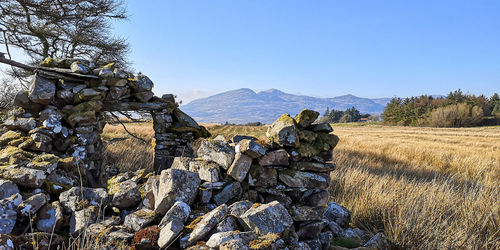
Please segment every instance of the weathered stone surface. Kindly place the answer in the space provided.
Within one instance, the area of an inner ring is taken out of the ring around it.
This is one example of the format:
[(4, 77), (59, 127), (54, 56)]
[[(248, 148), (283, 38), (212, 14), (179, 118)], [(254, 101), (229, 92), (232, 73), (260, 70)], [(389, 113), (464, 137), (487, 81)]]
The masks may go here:
[(57, 168), (60, 158), (52, 154), (48, 154), (44, 153), (37, 156), (29, 163), (28, 163), (27, 167), (39, 170), (43, 170), (45, 173), (49, 174), (55, 170)]
[(254, 140), (244, 139), (240, 141), (239, 141), (237, 145), (235, 147), (235, 152), (238, 153), (242, 153), (252, 158), (256, 158), (260, 157), (266, 153), (266, 149), (261, 145), (257, 142)]
[(133, 180), (128, 180), (115, 185), (110, 187), (108, 194), (112, 196), (111, 204), (116, 207), (122, 209), (126, 209), (134, 207), (141, 201), (141, 194), (137, 185)]
[(376, 249), (389, 249), (391, 248), (391, 244), (390, 242), (384, 234), (385, 233), (380, 232), (375, 235), (362, 246), (365, 247)]
[(197, 152), (197, 155), (205, 160), (212, 161), (220, 165), (222, 168), (227, 169), (230, 167), (234, 160), (235, 155), (235, 151), (230, 147), (228, 143), (214, 140), (203, 140)]
[(329, 198), (329, 194), (327, 190), (307, 190), (303, 195), (300, 200), (300, 202), (308, 206), (323, 206), (327, 204)]
[(182, 201), (188, 204), (192, 204), (196, 196), (201, 181), (197, 173), (176, 169), (169, 169), (161, 171), (160, 181), (158, 186), (153, 186), (153, 190), (155, 198), (155, 212), (159, 215), (164, 215), (176, 201)]
[(217, 163), (204, 161), (192, 161), (190, 162), (189, 163), (189, 170), (192, 172), (196, 172), (198, 173), (201, 180), (209, 182), (215, 182), (219, 181), (220, 177), (220, 173), (219, 166)]
[(181, 201), (178, 201), (174, 203), (174, 204), (167, 212), (159, 224), (158, 227), (162, 228), (172, 221), (177, 220), (181, 222), (181, 225), (185, 223), (191, 211), (191, 210), (190, 206), (186, 203)]
[(254, 203), (249, 201), (238, 201), (229, 206), (229, 214), (238, 218), (243, 214), (249, 209), (251, 208)]
[(284, 231), (293, 225), (293, 221), (291, 217), (283, 205), (276, 201), (274, 201), (267, 204), (263, 204), (259, 206), (254, 205), (253, 207), (248, 210), (242, 215), (240, 217), (247, 227), (260, 235), (264, 235), (270, 233), (280, 233)]
[(55, 232), (59, 232), (61, 229), (64, 220), (62, 207), (59, 201), (57, 201), (47, 204), (38, 211), (37, 221), (36, 226), (37, 230), (44, 232), (50, 233)]
[(192, 158), (186, 157), (175, 157), (172, 163), (171, 168), (173, 169), (190, 170), (190, 162), (194, 161), (193, 160)]
[(77, 103), (85, 102), (93, 100), (100, 100), (104, 99), (105, 93), (105, 92), (98, 89), (90, 88), (85, 88), (81, 90), (75, 95), (74, 102)]
[(28, 96), (31, 101), (35, 103), (40, 103), (38, 104), (46, 105), (50, 103), (55, 95), (56, 90), (56, 86), (54, 82), (45, 78), (42, 77), (37, 74), (35, 74), (31, 82), (29, 90), (29, 94)]
[(17, 214), (16, 210), (19, 205), (22, 201), (22, 196), (18, 193), (16, 193), (7, 198), (0, 200), (0, 234), (10, 234), (14, 228), (17, 218)]
[(145, 92), (137, 92), (132, 94), (141, 102), (147, 103), (149, 100), (153, 98), (154, 94), (153, 92), (147, 91)]
[(314, 221), (310, 222), (306, 222), (300, 223), (297, 232), (297, 234), (300, 240), (309, 240), (316, 239), (318, 238), (320, 233), (323, 229), (324, 228), (326, 223), (322, 221)]
[(137, 92), (146, 92), (151, 91), (154, 85), (152, 81), (146, 75), (139, 73), (134, 79), (134, 80), (129, 83), (130, 87), (131, 87)]
[(224, 232), (240, 230), (240, 227), (238, 223), (237, 218), (231, 215), (227, 215), (220, 223), (219, 222), (215, 230), (218, 232)]
[[(85, 205), (105, 207), (109, 202), (109, 198), (107, 193), (104, 188), (91, 188), (83, 187), (83, 189), (80, 187), (74, 187), (69, 190), (61, 193), (59, 197), (59, 200), (67, 212), (75, 211), (80, 210), (85, 207)], [(83, 193), (83, 198), (81, 197)]]
[(37, 124), (35, 119), (33, 118), (20, 118), (11, 116), (4, 121), (3, 125), (7, 128), (11, 130), (21, 130), (26, 132), (36, 128)]
[(160, 234), (158, 241), (158, 246), (161, 248), (165, 248), (169, 246), (176, 238), (179, 233), (184, 229), (184, 224), (182, 223), (178, 220), (174, 220), (169, 222), (161, 229)]
[(299, 139), (297, 134), (297, 130), (294, 119), (288, 114), (284, 114), (274, 122), (270, 125), (265, 135), (272, 141), (276, 143), (281, 146), (293, 146), (293, 147), (297, 146)]
[(299, 140), (304, 141), (309, 143), (313, 143), (316, 140), (317, 136), (318, 135), (314, 132), (309, 130), (302, 130), (298, 131)]
[(25, 151), (20, 148), (11, 146), (8, 146), (1, 150), (0, 151), (0, 162), (2, 163), (13, 164), (17, 164), (25, 161), (29, 161), (31, 158), (35, 157), (35, 154)]
[(212, 199), (213, 191), (210, 189), (200, 189), (199, 192), (199, 198), (201, 202), (207, 204), (205, 203), (210, 203), (211, 199)]
[(314, 173), (291, 170), (286, 170), (280, 171), (279, 175), (279, 179), (289, 187), (304, 188), (309, 188), (326, 189), (329, 187), (330, 177), (328, 173)]
[(89, 206), (85, 208), (78, 211), (73, 212), (71, 217), (70, 220), (69, 231), (71, 235), (77, 235), (89, 225), (95, 223), (97, 219), (98, 213), (99, 215), (99, 210), (97, 206)]
[(252, 159), (248, 156), (241, 153), (236, 153), (236, 155), (234, 161), (228, 170), (228, 174), (236, 180), (240, 182), (242, 182), (245, 178), (250, 168), (252, 163)]
[(343, 237), (349, 238), (361, 243), (368, 240), (370, 238), (366, 232), (358, 228), (349, 228), (344, 231)]
[(328, 163), (327, 164), (315, 162), (292, 162), (290, 166), (290, 170), (291, 169), (299, 171), (322, 172), (330, 172), (334, 170), (336, 166), (334, 165), (336, 164)]
[(295, 117), (298, 127), (302, 128), (306, 128), (310, 126), (318, 117), (319, 116), (319, 112), (311, 110), (305, 109), (304, 109)]
[(259, 159), (259, 165), (264, 166), (288, 166), (289, 164), (289, 157), (287, 151), (284, 149), (278, 149), (280, 150), (270, 151), (265, 154), (265, 155), (260, 158)]
[(257, 165), (252, 165), (249, 171), (248, 176), (248, 183), (250, 186), (261, 187), (267, 187), (276, 186), (278, 177), (277, 170), (273, 168), (261, 167), (263, 166)]
[(210, 238), (206, 243), (207, 247), (215, 248), (219, 246), (223, 243), (230, 240), (240, 240), (244, 243), (247, 244), (251, 241), (257, 238), (257, 235), (253, 232), (252, 232), (227, 231), (229, 232), (221, 232), (213, 234)]
[(228, 212), (228, 208), (226, 204), (221, 205), (205, 215), (203, 217), (200, 222), (198, 222), (191, 233), (190, 232), (188, 239), (183, 245), (181, 241), (181, 247), (186, 248), (184, 247), (190, 246), (202, 239), (225, 217)]
[(10, 181), (2, 179), (0, 179), (0, 200), (7, 198), (15, 194), (18, 194), (19, 192), (17, 185)]
[(17, 209), (18, 215), (24, 216), (28, 217), (29, 216), (33, 217), (32, 216), (38, 212), (38, 210), (48, 202), (48, 198), (45, 194), (41, 193), (32, 196), (25, 200), (19, 205)]
[(155, 216), (155, 211), (148, 209), (143, 208), (132, 213), (127, 215), (125, 218), (124, 223), (125, 226), (134, 230), (134, 231), (138, 231), (143, 228), (147, 226), (154, 220)]
[(324, 132), (328, 133), (333, 132), (333, 128), (331, 127), (329, 123), (319, 123), (317, 124), (312, 124), (310, 128), (312, 131), (317, 132)]
[(295, 206), (292, 206), (290, 210), (289, 211), (294, 221), (303, 221), (318, 220), (322, 220), (325, 212), (325, 208), (320, 206), (321, 207), (314, 207), (299, 205)]
[(236, 144), (237, 144), (242, 140), (246, 139), (251, 140), (257, 140), (257, 138), (255, 137), (250, 136), (246, 135), (234, 135), (231, 139), (230, 141)]
[(247, 244), (245, 244), (242, 240), (238, 239), (232, 239), (234, 240), (229, 240), (225, 242), (220, 245), (219, 250), (248, 250), (250, 249)]
[(223, 190), (214, 196), (214, 200), (217, 205), (220, 205), (225, 203), (233, 199), (238, 199), (242, 193), (242, 187), (240, 183), (238, 182), (234, 182), (225, 186)]
[(344, 235), (344, 229), (341, 228), (336, 222), (330, 221), (329, 221), (325, 219), (324, 221), (326, 222), (329, 229), (335, 237), (339, 237)]
[(349, 211), (340, 205), (334, 202), (330, 202), (327, 207), (324, 216), (324, 218), (330, 221), (336, 222), (338, 225), (344, 228), (347, 228), (349, 224), (351, 215)]
[(78, 61), (76, 61), (72, 63), (70, 67), (71, 71), (76, 73), (85, 74), (89, 73), (89, 68), (85, 65), (82, 63)]
[(10, 180), (20, 186), (37, 188), (42, 186), (42, 185), (46, 179), (46, 175), (45, 175), (44, 171), (23, 167), (17, 167), (15, 168), (9, 169), (3, 172), (2, 174), (4, 178)]
[(24, 133), (21, 131), (9, 130), (1, 135), (0, 138), (0, 146), (6, 146), (9, 142), (14, 140), (19, 139), (24, 136)]
[[(260, 235), (256, 240), (250, 242), (249, 245), (251, 249), (268, 250), (272, 250), (287, 249), (285, 245), (284, 239), (280, 239), (281, 235), (278, 233), (269, 233), (264, 235)], [(291, 248), (294, 249), (301, 249), (299, 248)]]

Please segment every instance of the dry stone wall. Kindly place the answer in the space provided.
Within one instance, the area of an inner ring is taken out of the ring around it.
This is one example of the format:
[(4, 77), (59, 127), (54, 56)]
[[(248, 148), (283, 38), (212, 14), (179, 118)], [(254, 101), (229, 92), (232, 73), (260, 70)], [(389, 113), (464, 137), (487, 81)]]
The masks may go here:
[[(68, 238), (86, 240), (93, 248), (110, 249), (343, 249), (335, 245), (339, 242), (376, 249), (385, 249), (388, 243), (383, 234), (372, 235), (357, 228), (350, 228), (350, 212), (329, 198), (330, 172), (336, 169), (331, 157), (338, 140), (329, 124), (314, 124), (319, 114), (306, 109), (294, 118), (285, 113), (269, 126), (265, 139), (239, 135), (227, 140), (221, 136), (211, 139), (199, 139), (194, 149), (192, 141), (209, 135), (206, 130), (178, 108), (172, 95), (155, 97), (152, 92), (153, 82), (143, 74), (133, 75), (117, 68), (113, 64), (97, 67), (86, 61), (68, 59), (60, 60), (46, 59), (34, 75), (29, 91), (21, 92), (15, 98), (16, 109), (10, 112), (4, 123), (0, 143), (0, 249), (35, 249), (34, 241), (42, 249), (70, 246)], [(154, 171), (140, 170), (115, 174), (108, 179), (102, 165), (103, 143), (100, 136), (106, 121), (106, 112), (133, 111), (149, 112), (152, 116), (154, 132)]]

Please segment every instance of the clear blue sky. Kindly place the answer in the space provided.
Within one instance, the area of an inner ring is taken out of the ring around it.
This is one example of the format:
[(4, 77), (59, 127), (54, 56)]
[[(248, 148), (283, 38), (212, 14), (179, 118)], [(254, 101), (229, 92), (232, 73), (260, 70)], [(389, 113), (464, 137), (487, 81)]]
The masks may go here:
[(260, 0), (222, 1), (217, 0), (189, 1), (127, 1), (127, 8), (130, 14), (130, 20), (116, 24), (116, 34), (128, 38), (132, 49), (131, 58), (135, 69), (148, 75), (155, 83), (156, 94), (177, 93), (184, 101), (218, 92), (245, 87), (257, 90), (275, 88), (288, 92), (324, 97), (352, 94), (363, 97), (378, 97), (407, 96), (425, 94), (444, 94), (459, 88), (468, 93), (489, 95), (500, 91), (500, 0), (452, 0), (448, 1), (424, 0), (412, 1), (408, 0), (388, 1), (365, 0), (325, 1)]

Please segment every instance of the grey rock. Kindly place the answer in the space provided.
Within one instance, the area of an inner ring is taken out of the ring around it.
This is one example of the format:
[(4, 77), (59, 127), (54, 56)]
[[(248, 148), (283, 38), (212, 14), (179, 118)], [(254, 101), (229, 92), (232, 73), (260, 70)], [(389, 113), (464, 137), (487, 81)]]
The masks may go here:
[(259, 165), (264, 166), (288, 166), (289, 164), (289, 157), (287, 151), (284, 149), (278, 149), (280, 150), (270, 151), (265, 154), (265, 155), (260, 158), (259, 159)]
[(199, 192), (199, 198), (201, 202), (207, 204), (205, 203), (210, 203), (211, 199), (212, 199), (213, 191), (210, 189), (200, 189)]
[(283, 183), (289, 187), (298, 188), (307, 188), (328, 189), (330, 181), (330, 177), (328, 173), (314, 173), (299, 171), (291, 170), (287, 169), (280, 172), (279, 174), (279, 178)]
[(196, 121), (188, 115), (180, 110), (181, 109), (175, 109), (173, 113), (173, 117), (177, 118), (177, 121), (184, 127), (190, 127), (198, 129), (200, 129), (200, 127)]
[(329, 123), (319, 123), (317, 124), (312, 124), (310, 128), (312, 131), (317, 132), (324, 132), (328, 133), (333, 132), (333, 128), (331, 127)]
[(155, 211), (148, 209), (143, 208), (132, 213), (127, 215), (125, 218), (124, 222), (124, 226), (125, 226), (132, 229), (137, 232), (138, 231), (143, 228), (151, 224), (152, 222), (155, 218)]
[(312, 110), (304, 109), (294, 118), (296, 121), (297, 122), (297, 126), (301, 128), (306, 128), (310, 126), (318, 117), (319, 116), (319, 112)]
[(325, 208), (321, 206), (317, 207), (314, 207), (299, 205), (295, 206), (292, 206), (290, 210), (289, 209), (290, 213), (294, 221), (303, 221), (318, 220), (322, 220), (325, 213)]
[(10, 234), (14, 228), (17, 220), (17, 214), (16, 210), (19, 205), (22, 201), (22, 196), (18, 193), (16, 193), (7, 198), (0, 200), (0, 234)]
[(185, 223), (191, 211), (191, 210), (190, 206), (186, 203), (181, 201), (178, 201), (174, 203), (174, 204), (167, 212), (159, 224), (158, 227), (162, 228), (163, 227), (170, 222), (176, 220), (180, 221), (182, 225), (183, 224)]
[(260, 235), (264, 235), (270, 233), (280, 233), (284, 231), (293, 225), (293, 221), (291, 217), (283, 205), (276, 201), (267, 204), (263, 204), (259, 206), (254, 206), (248, 210), (242, 215), (240, 217), (247, 227)]
[(273, 168), (262, 167), (262, 166), (253, 164), (251, 167), (248, 174), (248, 183), (250, 186), (259, 187), (269, 187), (276, 186), (277, 184), (278, 177), (277, 170)]
[(333, 233), (328, 231), (320, 233), (319, 239), (321, 243), (322, 247), (322, 249), (330, 249), (330, 246), (332, 241), (334, 237)]
[(141, 102), (147, 103), (145, 102), (147, 102), (154, 97), (154, 93), (150, 91), (145, 91), (147, 92), (139, 92), (133, 93), (133, 97), (134, 96)]
[(362, 246), (376, 249), (390, 249), (391, 246), (390, 242), (384, 234), (385, 233), (380, 232), (375, 235)]
[(257, 138), (255, 137), (244, 135), (234, 135), (231, 139), (230, 141), (236, 144), (237, 144), (242, 140), (246, 139), (251, 140), (257, 140)]
[(50, 103), (55, 95), (56, 90), (56, 86), (54, 82), (48, 79), (42, 77), (37, 74), (35, 74), (31, 82), (29, 89), (29, 93), (28, 97), (32, 102), (37, 103), (44, 105), (46, 105)]
[(251, 208), (254, 203), (249, 201), (238, 201), (229, 206), (229, 214), (238, 218), (243, 214), (249, 209)]
[(218, 232), (222, 232), (235, 231), (240, 229), (239, 226), (238, 222), (236, 217), (229, 215), (228, 215), (217, 225), (216, 230)]
[(241, 239), (232, 239), (234, 240), (229, 240), (225, 242), (220, 245), (219, 250), (248, 250), (250, 249), (248, 245), (244, 243)]
[(17, 185), (12, 182), (8, 180), (0, 179), (0, 200), (7, 198), (15, 194), (18, 194), (19, 192)]
[(253, 232), (237, 232), (232, 231), (228, 232), (221, 232), (213, 234), (206, 243), (207, 246), (212, 248), (216, 248), (217, 247), (223, 243), (230, 240), (241, 240), (244, 244), (248, 244), (251, 241), (257, 238), (257, 235)]
[(227, 169), (230, 167), (234, 160), (235, 152), (231, 146), (226, 142), (219, 141), (213, 140), (203, 140), (200, 145), (199, 149), (197, 151), (198, 156), (205, 160), (212, 161), (220, 165), (222, 168)]
[(189, 170), (190, 170), (190, 162), (194, 161), (193, 160), (192, 158), (186, 157), (174, 157), (173, 163), (172, 164), (170, 168), (174, 169)]
[(28, 217), (28, 216), (33, 217), (34, 214), (38, 212), (38, 210), (42, 207), (48, 202), (48, 196), (42, 193), (40, 193), (32, 196), (25, 200), (18, 206), (17, 211), (19, 215), (23, 216)]
[(346, 209), (340, 205), (334, 202), (330, 202), (327, 207), (324, 216), (324, 218), (328, 220), (329, 221), (336, 222), (339, 226), (343, 228), (347, 228), (349, 224), (351, 216), (350, 212)]
[(322, 206), (326, 205), (329, 199), (329, 194), (327, 190), (307, 190), (300, 199), (300, 202), (308, 206)]
[(7, 128), (11, 130), (22, 130), (26, 132), (36, 128), (37, 124), (35, 119), (33, 118), (21, 118), (10, 116), (12, 117), (10, 117), (4, 121), (3, 125)]
[(290, 170), (291, 169), (299, 171), (322, 172), (330, 172), (334, 170), (336, 166), (335, 164), (329, 163), (326, 164), (317, 162), (292, 162), (290, 166)]
[(45, 134), (36, 132), (36, 133), (31, 134), (31, 139), (33, 139), (34, 143), (31, 147), (30, 149), (34, 151), (49, 152), (52, 150), (52, 143), (53, 139), (49, 136)]
[(363, 242), (367, 236), (366, 232), (358, 228), (349, 228), (344, 231), (343, 237), (349, 238), (357, 240), (361, 242)]
[(290, 146), (294, 147), (297, 146), (299, 139), (297, 133), (297, 128), (295, 122), (293, 118), (291, 118), (289, 114), (284, 114), (270, 125), (266, 133), (266, 136), (276, 143), (281, 146)]
[(37, 230), (49, 233), (56, 232), (56, 233), (60, 231), (64, 220), (63, 211), (62, 207), (59, 201), (57, 201), (47, 204), (38, 211), (37, 221), (36, 226)]
[(240, 183), (238, 182), (234, 182), (225, 186), (223, 190), (214, 196), (214, 200), (217, 205), (220, 205), (225, 203), (233, 199), (237, 199), (242, 193), (242, 187)]
[(329, 229), (335, 237), (339, 237), (344, 235), (344, 229), (341, 228), (336, 222), (325, 220)]
[(158, 246), (163, 249), (163, 248), (167, 248), (176, 238), (179, 233), (184, 229), (184, 224), (180, 223), (180, 221), (176, 220), (175, 221), (171, 221), (168, 223), (161, 229), (160, 234), (158, 240)]
[(266, 152), (267, 150), (261, 145), (254, 140), (244, 139), (240, 141), (239, 141), (235, 148), (236, 153), (242, 153), (252, 158), (257, 158), (263, 156)]
[(220, 172), (218, 164), (212, 162), (202, 161), (192, 161), (190, 162), (189, 163), (189, 170), (192, 172), (196, 172), (198, 173), (201, 180), (209, 182), (215, 182), (219, 181), (220, 177)]
[(218, 182), (207, 182), (203, 183), (200, 187), (204, 189), (214, 190), (218, 190), (223, 188), (225, 186), (226, 182), (220, 181)]
[[(96, 206), (105, 207), (109, 202), (109, 198), (107, 193), (104, 188), (91, 188), (83, 187), (83, 189), (80, 187), (74, 187), (69, 190), (61, 193), (59, 197), (59, 200), (67, 212), (76, 211), (83, 208), (76, 205), (83, 203), (86, 203), (91, 206)], [(83, 199), (81, 198), (83, 193)], [(84, 202), (80, 202), (83, 200)]]
[(309, 222), (306, 222), (300, 223), (297, 232), (296, 232), (300, 240), (309, 240), (316, 239), (318, 238), (320, 233), (323, 229), (324, 228), (326, 223), (322, 221), (313, 221)]
[(69, 233), (74, 236), (77, 235), (84, 230), (91, 224), (95, 223), (97, 219), (98, 213), (99, 215), (98, 207), (94, 206), (90, 206), (85, 208), (78, 211), (73, 212), (69, 223)]
[(2, 173), (4, 178), (8, 179), (20, 186), (37, 188), (42, 186), (46, 179), (46, 175), (45, 175), (44, 171), (23, 167), (19, 167), (6, 170)]
[(147, 92), (151, 91), (154, 85), (152, 81), (145, 75), (141, 73), (139, 73), (135, 78), (133, 82), (132, 80), (129, 84), (135, 92)]
[(245, 178), (251, 166), (252, 162), (252, 158), (241, 153), (236, 153), (236, 155), (234, 161), (228, 170), (228, 174), (236, 180), (240, 182), (242, 182)]
[(205, 237), (226, 215), (228, 212), (228, 208), (226, 204), (223, 204), (213, 210), (205, 215), (203, 217), (199, 223), (195, 226), (193, 230), (189, 235), (187, 241), (181, 243), (181, 247), (184, 248), (194, 244)]
[(122, 209), (128, 209), (136, 206), (141, 200), (141, 194), (137, 185), (133, 180), (129, 180), (122, 182), (115, 186), (111, 188), (109, 195), (112, 195), (112, 199), (111, 204), (116, 207)]
[(163, 216), (176, 201), (182, 201), (190, 205), (195, 199), (201, 181), (197, 173), (176, 169), (168, 169), (161, 172), (159, 184), (158, 186), (153, 186), (153, 191), (155, 199), (155, 210), (156, 214)]

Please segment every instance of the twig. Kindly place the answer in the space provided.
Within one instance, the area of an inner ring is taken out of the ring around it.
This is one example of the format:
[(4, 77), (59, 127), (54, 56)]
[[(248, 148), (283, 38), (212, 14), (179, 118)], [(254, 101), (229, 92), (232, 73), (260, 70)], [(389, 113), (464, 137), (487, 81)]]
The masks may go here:
[(128, 130), (126, 127), (113, 112), (110, 112), (110, 113), (117, 121), (118, 122), (119, 122), (127, 133), (131, 136), (145, 143), (148, 143), (145, 140), (135, 135), (129, 131)]
[[(2, 29), (1, 30), (3, 34), (4, 40), (4, 41), (6, 49), (7, 54), (9, 58), (9, 60), (13, 60), (12, 59), (10, 51), (8, 44), (6, 32), (6, 30)], [(21, 79), (21, 78), (16, 71), (13, 65), (10, 65), (11, 68), (15, 76), (19, 81), (21, 85), (23, 88), (27, 89), (27, 87), (23, 82)]]

